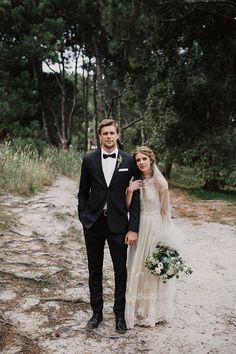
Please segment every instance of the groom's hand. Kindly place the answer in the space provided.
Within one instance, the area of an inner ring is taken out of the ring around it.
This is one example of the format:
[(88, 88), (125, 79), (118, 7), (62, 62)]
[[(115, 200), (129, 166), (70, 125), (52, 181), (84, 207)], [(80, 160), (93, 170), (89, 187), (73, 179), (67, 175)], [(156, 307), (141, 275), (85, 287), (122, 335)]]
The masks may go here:
[(128, 231), (128, 233), (126, 235), (125, 240), (125, 244), (126, 244), (130, 246), (135, 245), (137, 241), (138, 235), (139, 234), (133, 231)]

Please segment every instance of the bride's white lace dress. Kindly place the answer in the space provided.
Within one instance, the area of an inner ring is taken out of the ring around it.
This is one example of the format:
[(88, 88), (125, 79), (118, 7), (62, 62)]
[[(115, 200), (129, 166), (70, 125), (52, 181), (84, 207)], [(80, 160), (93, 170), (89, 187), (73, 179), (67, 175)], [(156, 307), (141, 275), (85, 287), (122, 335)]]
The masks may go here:
[(149, 272), (145, 265), (145, 258), (151, 255), (158, 241), (161, 241), (170, 246), (175, 247), (175, 240), (181, 232), (173, 223), (170, 218), (168, 185), (163, 176), (154, 181), (154, 178), (143, 181), (143, 186), (140, 191), (141, 204), (140, 225), (139, 236), (137, 244), (128, 248), (127, 269), (128, 274), (126, 296), (126, 306), (125, 315), (128, 328), (133, 328), (135, 324), (146, 326), (153, 326), (160, 321), (170, 321), (173, 317), (175, 290), (175, 278), (170, 279), (165, 283)]

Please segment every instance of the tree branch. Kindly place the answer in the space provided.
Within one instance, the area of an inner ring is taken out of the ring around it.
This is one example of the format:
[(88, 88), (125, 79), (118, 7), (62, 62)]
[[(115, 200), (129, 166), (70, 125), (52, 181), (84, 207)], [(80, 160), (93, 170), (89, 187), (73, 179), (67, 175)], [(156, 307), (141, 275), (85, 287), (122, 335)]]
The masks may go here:
[(236, 3), (232, 1), (224, 0), (168, 0), (170, 1), (162, 2), (157, 1), (156, 6), (161, 6), (172, 5), (176, 4), (177, 5), (225, 5), (230, 6), (236, 8)]
[(122, 128), (122, 132), (131, 126), (142, 120), (143, 120), (143, 118), (139, 118), (131, 122)]
[(223, 18), (231, 21), (235, 21), (236, 24), (235, 17), (233, 17), (222, 14), (215, 12), (208, 11), (196, 8), (185, 15), (178, 18), (162, 19), (162, 22), (176, 22), (181, 21), (187, 18), (193, 14), (193, 13), (198, 12), (209, 15)]
[(191, 11), (185, 15), (178, 18), (172, 18), (166, 19), (162, 19), (162, 22), (176, 22), (181, 21), (187, 18), (192, 15), (192, 14), (196, 12), (196, 9), (195, 9)]
[(0, 270), (0, 274), (10, 275), (16, 278), (25, 280), (29, 280), (34, 281), (38, 283), (43, 282), (47, 282), (43, 279), (34, 277), (30, 278), (32, 277), (29, 277), (18, 275), (12, 272), (8, 272), (6, 271)]
[(13, 324), (8, 321), (4, 316), (0, 314), (0, 323), (3, 322), (1, 323), (7, 324), (11, 326), (13, 326)]
[(0, 270), (0, 274), (10, 275), (16, 278), (26, 280), (36, 281), (37, 283), (44, 282), (42, 283), (47, 282), (47, 278), (49, 278), (60, 272), (61, 272), (65, 269), (62, 268), (60, 269), (49, 275), (48, 275), (44, 278), (30, 277), (18, 275), (13, 272), (8, 271)]
[(53, 69), (51, 67), (47, 62), (46, 60), (45, 62), (48, 67), (54, 74), (55, 75), (58, 86), (61, 88), (61, 83), (60, 82), (58, 73)]
[(41, 301), (60, 301), (64, 302), (79, 303), (84, 303), (88, 304), (90, 302), (87, 302), (84, 300), (80, 298), (70, 299), (71, 298), (55, 297), (49, 297), (47, 298), (40, 298)]

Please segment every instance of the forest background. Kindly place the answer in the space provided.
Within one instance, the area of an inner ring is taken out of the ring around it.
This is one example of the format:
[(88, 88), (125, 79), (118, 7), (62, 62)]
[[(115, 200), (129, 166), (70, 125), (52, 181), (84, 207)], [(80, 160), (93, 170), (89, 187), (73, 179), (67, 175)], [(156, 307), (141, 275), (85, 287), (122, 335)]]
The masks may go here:
[[(0, 353), (22, 352), (29, 354), (94, 352), (98, 353), (157, 353), (235, 353), (235, 258), (231, 256), (235, 246), (236, 200), (236, 0), (0, 0), (0, 275)], [(121, 148), (130, 152), (138, 145), (146, 144), (155, 150), (159, 166), (169, 181), (173, 219), (187, 236), (182, 255), (193, 269), (193, 275), (187, 279), (180, 279), (177, 289), (176, 316), (173, 323), (151, 329), (139, 327), (120, 337), (114, 331), (112, 308), (114, 282), (112, 266), (107, 247), (104, 260), (105, 320), (97, 332), (90, 333), (84, 328), (89, 317), (87, 259), (82, 229), (77, 216), (77, 195), (81, 163), (84, 153), (99, 146), (97, 131), (98, 123), (107, 116), (117, 120), (121, 128)]]
[(0, 7), (0, 163), (0, 190), (29, 194), (50, 183), (56, 172), (78, 178), (83, 154), (99, 145), (97, 130), (98, 123), (104, 118), (112, 117), (119, 122), (121, 129), (121, 147), (130, 152), (136, 145), (147, 145), (154, 149), (166, 177), (174, 176), (177, 170), (178, 183), (193, 190), (221, 191), (221, 195), (235, 200), (236, 168), (236, 2), (228, 0), (138, 0), (80, 0), (0, 0)]

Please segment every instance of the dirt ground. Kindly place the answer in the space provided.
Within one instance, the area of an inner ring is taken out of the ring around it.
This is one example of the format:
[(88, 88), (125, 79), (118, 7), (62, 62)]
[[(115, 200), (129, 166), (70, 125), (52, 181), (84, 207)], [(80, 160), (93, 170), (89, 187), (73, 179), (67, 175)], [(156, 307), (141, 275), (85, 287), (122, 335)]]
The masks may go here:
[(87, 281), (88, 274), (85, 248), (81, 226), (77, 218), (77, 186), (75, 182), (65, 177), (58, 177), (53, 186), (30, 198), (8, 195), (0, 198), (0, 202), (6, 205), (16, 216), (16, 222), (11, 229), (0, 233), (0, 353), (5, 354), (47, 354), (138, 353), (167, 354), (213, 353), (228, 354), (236, 353), (236, 315), (235, 311), (236, 297), (236, 234), (235, 230), (236, 216), (236, 207), (222, 202), (193, 202), (180, 190), (171, 190), (174, 221), (184, 231), (186, 239), (183, 250), (183, 257), (193, 269), (193, 275), (180, 278), (177, 282), (176, 309), (175, 317), (171, 323), (158, 325), (154, 328), (137, 327), (123, 335), (117, 334), (114, 329), (114, 316), (112, 311), (114, 286), (112, 268), (108, 248), (105, 252), (104, 275), (104, 295), (105, 299), (104, 320), (96, 331), (86, 331), (85, 326), (91, 314)]

